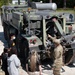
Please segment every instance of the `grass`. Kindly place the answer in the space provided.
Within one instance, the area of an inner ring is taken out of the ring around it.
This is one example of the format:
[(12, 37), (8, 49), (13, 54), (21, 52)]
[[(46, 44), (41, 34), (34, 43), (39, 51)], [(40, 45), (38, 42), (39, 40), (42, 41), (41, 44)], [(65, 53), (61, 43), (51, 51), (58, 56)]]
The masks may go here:
[(60, 12), (64, 12), (71, 13), (75, 14), (75, 9), (73, 8), (60, 8), (55, 11)]

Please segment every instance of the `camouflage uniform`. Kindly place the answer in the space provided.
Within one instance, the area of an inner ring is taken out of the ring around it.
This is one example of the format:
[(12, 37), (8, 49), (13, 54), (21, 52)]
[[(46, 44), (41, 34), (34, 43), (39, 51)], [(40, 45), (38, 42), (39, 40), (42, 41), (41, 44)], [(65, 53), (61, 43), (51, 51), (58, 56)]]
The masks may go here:
[(60, 70), (62, 66), (63, 62), (63, 48), (61, 44), (60, 43), (60, 39), (57, 39), (49, 35), (48, 35), (50, 39), (54, 42), (56, 46), (54, 50), (54, 57), (55, 61), (54, 59), (53, 70), (53, 74), (56, 75), (60, 75)]
[(54, 50), (54, 56), (55, 58), (53, 66), (54, 70), (53, 68), (53, 74), (56, 75), (60, 75), (60, 70), (62, 66), (63, 62), (62, 63), (63, 58), (62, 60), (63, 56), (62, 58), (63, 50), (63, 49), (61, 45), (58, 45)]

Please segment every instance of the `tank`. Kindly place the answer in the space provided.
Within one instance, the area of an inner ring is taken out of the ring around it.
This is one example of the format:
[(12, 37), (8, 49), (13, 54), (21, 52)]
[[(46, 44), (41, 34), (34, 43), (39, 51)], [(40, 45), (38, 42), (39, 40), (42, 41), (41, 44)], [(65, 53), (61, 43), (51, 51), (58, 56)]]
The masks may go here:
[[(66, 41), (64, 45), (63, 43), (63, 48), (65, 45), (65, 52), (67, 49), (69, 53), (69, 49), (71, 49), (72, 53), (74, 49), (72, 44), (71, 41), (73, 42), (72, 39), (74, 35), (75, 37), (75, 34), (71, 34), (71, 30), (67, 35), (66, 30), (66, 26), (67, 28), (69, 27), (65, 25), (67, 24), (66, 22), (66, 18), (62, 16), (64, 15), (60, 13), (55, 11), (57, 9), (57, 5), (54, 3), (36, 3), (32, 2), (34, 3), (29, 3), (26, 5), (13, 5), (3, 6), (2, 9), (1, 13), (3, 14), (1, 16), (2, 20), (2, 24), (3, 26), (5, 39), (6, 39), (9, 45), (10, 38), (10, 34), (14, 33), (16, 37), (15, 41), (16, 45), (15, 45), (17, 49), (18, 53), (18, 56), (24, 60), (25, 62), (26, 60), (29, 56), (29, 54), (33, 49), (37, 51), (40, 56), (40, 59), (43, 60), (47, 58), (54, 58), (51, 55), (53, 54), (52, 51), (54, 48), (54, 46), (52, 42), (48, 39), (47, 35), (49, 34), (53, 36), (55, 36), (60, 39), (61, 39), (64, 44), (64, 40)], [(68, 54), (66, 55), (69, 56), (71, 55), (69, 54)], [(66, 46), (69, 44), (69, 47)], [(62, 37), (64, 38), (61, 38)]]

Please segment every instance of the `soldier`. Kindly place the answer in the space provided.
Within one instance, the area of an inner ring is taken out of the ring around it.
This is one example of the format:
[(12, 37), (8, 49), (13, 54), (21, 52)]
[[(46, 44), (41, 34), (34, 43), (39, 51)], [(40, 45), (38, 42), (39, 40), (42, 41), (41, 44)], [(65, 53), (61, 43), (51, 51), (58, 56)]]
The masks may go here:
[(55, 38), (48, 34), (48, 37), (55, 43), (54, 56), (55, 61), (54, 59), (53, 70), (53, 74), (56, 75), (60, 75), (60, 70), (62, 66), (63, 62), (63, 48), (60, 43), (60, 39), (55, 39)]

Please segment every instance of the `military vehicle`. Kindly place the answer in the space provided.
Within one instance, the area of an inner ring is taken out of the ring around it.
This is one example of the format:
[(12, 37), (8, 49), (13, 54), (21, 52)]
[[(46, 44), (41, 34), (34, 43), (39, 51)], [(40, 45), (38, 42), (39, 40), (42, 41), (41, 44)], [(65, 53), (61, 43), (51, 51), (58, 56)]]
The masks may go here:
[[(25, 59), (27, 58), (29, 53), (34, 49), (34, 50), (38, 50), (37, 51), (40, 56), (42, 60), (46, 58), (50, 57), (51, 52), (50, 51), (50, 46), (53, 47), (54, 47), (53, 43), (51, 43), (48, 39), (47, 34), (49, 34), (53, 36), (57, 36), (57, 38), (61, 38), (62, 39), (61, 37), (63, 36), (63, 38), (67, 41), (66, 44), (70, 44), (71, 47), (71, 41), (73, 38), (74, 34), (70, 33), (74, 31), (72, 31), (72, 27), (71, 25), (67, 25), (66, 20), (66, 18), (62, 15), (64, 14), (56, 12), (57, 6), (55, 3), (49, 3), (31, 2), (33, 3), (28, 2), (28, 4), (24, 5), (14, 5), (2, 6), (2, 16), (1, 14), (2, 24), (3, 26), (5, 39), (6, 39), (9, 44), (10, 38), (10, 34), (13, 33), (15, 34), (16, 38), (16, 46), (18, 51), (18, 55), (23, 58)], [(68, 46), (67, 48), (65, 44), (64, 47), (65, 45), (65, 50), (68, 50)], [(69, 34), (71, 35), (68, 35)]]

